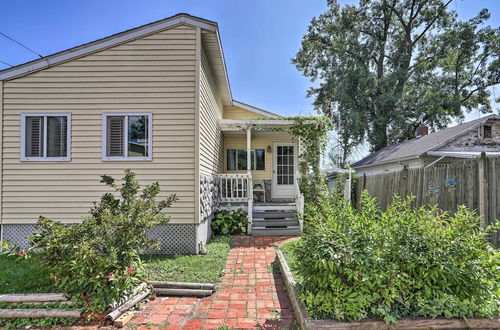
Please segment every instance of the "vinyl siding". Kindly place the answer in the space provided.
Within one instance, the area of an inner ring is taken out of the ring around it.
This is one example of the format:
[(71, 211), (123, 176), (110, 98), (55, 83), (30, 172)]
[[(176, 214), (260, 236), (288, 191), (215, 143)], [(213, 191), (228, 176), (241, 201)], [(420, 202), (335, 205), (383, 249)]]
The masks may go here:
[(222, 117), (222, 110), (221, 100), (216, 91), (216, 87), (213, 75), (207, 59), (205, 53), (201, 52), (200, 71), (200, 133), (199, 137), (200, 149), (200, 174), (212, 175), (223, 172), (223, 140), (222, 133), (218, 124), (218, 120)]
[(224, 113), (223, 115), (224, 119), (255, 119), (264, 118), (265, 116), (234, 106), (225, 106), (224, 109)]
[[(172, 216), (171, 223), (192, 223), (196, 220), (194, 215), (195, 197), (195, 113), (196, 29), (186, 25), (179, 25), (163, 31), (12, 80), (4, 82), (2, 149), (3, 182), (2, 191), (3, 201), (2, 218), (4, 223), (35, 223), (40, 214), (66, 223), (75, 222), (88, 213), (89, 207), (110, 189), (99, 183), (100, 175), (105, 174), (121, 177), (124, 169), (134, 169), (141, 184), (159, 181), (163, 196), (175, 192), (180, 200), (166, 212)], [(72, 112), (71, 162), (20, 162), (20, 112)], [(101, 160), (101, 118), (102, 112), (151, 112), (153, 116), (153, 161), (131, 161), (111, 162)]]

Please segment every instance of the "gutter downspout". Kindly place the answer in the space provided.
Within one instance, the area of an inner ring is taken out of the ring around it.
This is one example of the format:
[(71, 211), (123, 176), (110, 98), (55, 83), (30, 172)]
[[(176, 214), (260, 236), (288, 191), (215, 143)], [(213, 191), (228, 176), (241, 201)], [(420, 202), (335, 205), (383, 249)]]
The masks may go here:
[(429, 164), (424, 168), (428, 168), (432, 166), (447, 156), (442, 156), (440, 157)]

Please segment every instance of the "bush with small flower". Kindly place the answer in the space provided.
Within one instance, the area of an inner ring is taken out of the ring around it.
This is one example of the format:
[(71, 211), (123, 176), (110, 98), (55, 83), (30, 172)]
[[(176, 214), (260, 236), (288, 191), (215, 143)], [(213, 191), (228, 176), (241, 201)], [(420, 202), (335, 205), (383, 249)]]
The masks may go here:
[(108, 304), (118, 299), (139, 284), (144, 277), (143, 266), (139, 255), (144, 249), (157, 247), (157, 242), (149, 239), (146, 231), (154, 226), (168, 222), (169, 218), (163, 211), (176, 201), (176, 195), (171, 195), (164, 199), (157, 201), (160, 188), (158, 183), (147, 185), (142, 190), (132, 171), (126, 170), (120, 187), (111, 176), (102, 176), (102, 182), (115, 190), (115, 194), (109, 193), (104, 194), (99, 202), (90, 210), (90, 216), (83, 218), (81, 223), (68, 226), (40, 216), (37, 226), (37, 231), (32, 238), (33, 248), (40, 250), (41, 260), (49, 268), (58, 287), (65, 292), (89, 301), (86, 310), (102, 314)]

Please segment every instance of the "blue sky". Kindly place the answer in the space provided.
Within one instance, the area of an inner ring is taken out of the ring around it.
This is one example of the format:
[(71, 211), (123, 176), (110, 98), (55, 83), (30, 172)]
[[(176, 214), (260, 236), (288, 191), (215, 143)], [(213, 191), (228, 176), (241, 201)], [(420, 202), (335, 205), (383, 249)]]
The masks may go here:
[[(24, 1), (0, 0), (0, 31), (20, 41), (42, 55), (46, 55), (182, 12), (198, 16), (218, 22), (220, 29), (234, 99), (285, 115), (312, 114), (311, 99), (305, 99), (305, 93), (311, 83), (298, 72), (290, 62), (299, 48), (301, 39), (312, 17), (321, 14), (326, 9), (326, 0), (165, 0), (94, 0)], [(457, 10), (461, 19), (470, 18), (483, 8), (488, 8), (491, 13), (490, 25), (498, 26), (500, 22), (500, 0), (455, 0), (450, 7)], [(0, 60), (15, 65), (35, 59), (35, 55), (0, 36)], [(473, 112), (467, 118), (477, 118), (478, 114)], [(0, 69), (8, 68), (0, 62)], [(500, 95), (500, 88), (496, 88), (496, 95)], [(352, 3), (358, 1), (350, 0), (341, 3)]]

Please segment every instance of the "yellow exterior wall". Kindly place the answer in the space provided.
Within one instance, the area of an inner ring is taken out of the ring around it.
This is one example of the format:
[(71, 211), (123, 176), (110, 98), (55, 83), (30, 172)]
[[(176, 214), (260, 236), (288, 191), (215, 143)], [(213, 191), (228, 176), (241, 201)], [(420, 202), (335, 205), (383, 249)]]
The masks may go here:
[[(40, 214), (67, 223), (78, 221), (80, 217), (88, 214), (89, 207), (105, 192), (110, 190), (100, 183), (100, 175), (105, 174), (121, 177), (124, 169), (132, 169), (137, 173), (139, 181), (143, 184), (159, 181), (163, 196), (175, 192), (180, 200), (168, 212), (172, 217), (171, 223), (191, 223), (198, 221), (194, 209), (198, 194), (195, 184), (195, 115), (196, 29), (186, 25), (179, 25), (172, 28), (9, 81), (3, 82), (3, 145), (2, 152), (3, 184), (2, 188), (3, 204), (2, 215), (3, 223), (35, 223)], [(20, 162), (20, 116), (21, 112), (72, 112), (72, 160), (68, 162)], [(136, 161), (108, 162), (101, 160), (101, 113), (114, 112), (153, 112), (153, 161)]]
[(214, 77), (210, 68), (208, 60), (204, 52), (201, 53), (200, 70), (200, 114), (199, 118), (200, 122), (200, 133), (199, 137), (200, 157), (200, 173), (211, 176), (222, 172), (223, 143), (222, 134), (218, 121), (222, 116), (222, 103), (220, 98), (217, 94)]
[[(254, 179), (272, 179), (272, 168), (273, 164), (272, 159), (272, 152), (267, 152), (267, 147), (270, 146), (272, 147), (273, 141), (293, 141), (292, 137), (284, 134), (283, 137), (256, 137), (252, 138), (251, 143), (252, 149), (262, 149), (266, 150), (265, 157), (265, 170), (251, 170), (253, 180)], [(246, 142), (246, 136), (224, 136), (224, 173), (246, 173), (246, 171), (227, 171), (227, 149), (241, 149), (246, 150), (247, 145)]]
[(223, 115), (224, 119), (255, 119), (264, 118), (265, 116), (234, 106), (225, 106), (224, 109), (224, 113)]

